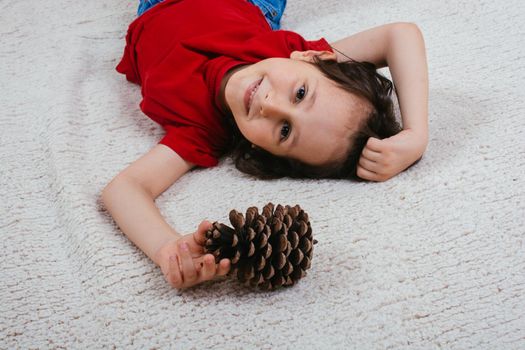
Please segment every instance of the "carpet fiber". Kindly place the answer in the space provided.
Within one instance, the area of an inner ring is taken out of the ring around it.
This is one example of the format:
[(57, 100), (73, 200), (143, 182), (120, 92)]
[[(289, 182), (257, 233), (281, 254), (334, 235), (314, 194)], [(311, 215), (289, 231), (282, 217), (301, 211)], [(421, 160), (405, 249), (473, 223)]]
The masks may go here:
[(193, 170), (158, 198), (157, 203), (165, 217), (179, 232), (192, 233), (202, 219), (226, 221), (229, 210), (274, 203), (299, 204), (309, 212), (317, 241), (310, 273), (294, 287), (272, 293), (254, 292), (227, 278), (182, 291), (170, 288), (159, 269), (122, 234), (100, 202), (100, 191), (121, 170), (155, 145), (164, 131), (139, 111), (140, 89), (114, 70), (123, 50), (125, 32), (136, 11), (135, 1), (22, 1), (0, 0), (0, 159), (1, 199), (0, 348), (28, 348), (325, 349), (434, 349), (525, 349), (525, 88), (525, 1), (421, 1), (289, 0), (282, 28), (297, 31), (310, 40), (324, 35), (329, 42), (373, 26), (396, 21), (416, 22), (424, 33), (428, 54), (430, 85), (430, 143), (422, 161), (387, 183), (299, 180), (258, 181), (238, 172), (227, 158), (217, 168)]

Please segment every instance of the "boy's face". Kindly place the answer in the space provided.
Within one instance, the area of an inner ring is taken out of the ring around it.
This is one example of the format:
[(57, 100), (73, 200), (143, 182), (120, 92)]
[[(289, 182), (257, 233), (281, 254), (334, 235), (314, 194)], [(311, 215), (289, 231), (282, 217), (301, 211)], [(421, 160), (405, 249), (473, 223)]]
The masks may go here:
[(232, 114), (239, 129), (246, 139), (255, 145), (275, 155), (295, 159), (311, 165), (322, 165), (341, 159), (347, 151), (351, 134), (356, 130), (360, 120), (368, 113), (368, 105), (364, 100), (337, 87), (335, 83), (323, 75), (320, 70), (307, 61), (313, 51), (291, 53), (291, 58), (270, 58), (234, 71), (227, 81), (224, 90), (224, 99)]

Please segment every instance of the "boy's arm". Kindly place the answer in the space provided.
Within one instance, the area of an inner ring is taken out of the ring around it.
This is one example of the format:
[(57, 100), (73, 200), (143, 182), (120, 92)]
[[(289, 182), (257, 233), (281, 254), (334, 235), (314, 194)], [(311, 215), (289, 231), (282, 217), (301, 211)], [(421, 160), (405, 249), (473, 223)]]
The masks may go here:
[(382, 140), (370, 138), (361, 156), (357, 174), (362, 178), (375, 181), (383, 181), (392, 177), (405, 169), (419, 159), (425, 151), (428, 141), (428, 80), (427, 65), (424, 41), (421, 33), (416, 25), (408, 23), (393, 23), (370, 29), (356, 34), (331, 44), (335, 49), (338, 61), (346, 60), (345, 56), (336, 51), (341, 51), (356, 61), (367, 61), (373, 63), (379, 68), (388, 66), (394, 82), (399, 101), (403, 125), (403, 131), (392, 137)]
[[(212, 256), (205, 258), (202, 249), (204, 233), (209, 227), (209, 223), (202, 223), (194, 234), (183, 236), (175, 231), (165, 220), (156, 206), (154, 200), (179, 178), (194, 166), (185, 161), (176, 153), (165, 145), (159, 144), (143, 156), (131, 164), (114, 178), (104, 189), (102, 193), (102, 201), (124, 234), (136, 245), (153, 261), (160, 266), (166, 278), (171, 285), (178, 288), (190, 286), (212, 278), (216, 273), (220, 275), (226, 274), (225, 263), (217, 270)], [(188, 243), (189, 250), (184, 250), (180, 243)], [(171, 257), (177, 257), (172, 262)], [(204, 266), (201, 270), (201, 261)]]

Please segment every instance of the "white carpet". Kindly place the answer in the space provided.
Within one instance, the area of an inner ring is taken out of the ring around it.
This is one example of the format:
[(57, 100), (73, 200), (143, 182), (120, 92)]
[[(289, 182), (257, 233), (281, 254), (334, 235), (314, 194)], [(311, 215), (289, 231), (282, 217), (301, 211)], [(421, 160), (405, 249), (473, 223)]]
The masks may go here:
[(525, 349), (525, 87), (525, 3), (521, 1), (422, 1), (290, 0), (282, 25), (312, 39), (324, 35), (330, 42), (365, 28), (393, 21), (418, 22), (427, 42), (430, 82), (430, 145), (421, 163), (386, 183), (357, 183), (346, 181), (254, 180), (238, 172), (227, 158), (218, 168), (190, 172), (156, 201), (168, 221), (181, 232), (192, 232), (203, 218), (226, 222), (228, 211), (266, 203), (301, 204), (310, 214), (315, 237), (319, 240), (308, 276), (293, 288), (271, 293), (257, 293), (239, 286), (234, 279), (226, 279), (180, 292), (169, 287), (158, 268), (123, 236), (101, 204), (100, 191), (122, 169), (156, 144), (164, 132), (139, 111), (140, 90), (113, 70), (122, 54), (125, 32), (136, 11), (135, 1), (23, 1), (1, 0), (0, 5), (0, 173), (2, 198), (0, 206), (0, 349), (60, 348), (293, 349), (437, 349)]

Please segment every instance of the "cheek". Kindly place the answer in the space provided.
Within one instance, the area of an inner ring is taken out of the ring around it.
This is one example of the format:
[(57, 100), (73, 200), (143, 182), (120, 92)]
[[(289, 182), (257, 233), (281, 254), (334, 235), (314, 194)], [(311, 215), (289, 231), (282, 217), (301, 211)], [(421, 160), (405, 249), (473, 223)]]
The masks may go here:
[(238, 118), (240, 119), (236, 120), (237, 126), (242, 134), (248, 141), (253, 142), (254, 142), (254, 138), (256, 129), (254, 129), (250, 122), (243, 119), (244, 118)]
[(263, 122), (253, 121), (244, 121), (238, 124), (239, 129), (246, 139), (251, 142), (259, 146), (264, 147), (268, 144), (270, 135), (267, 123)]

